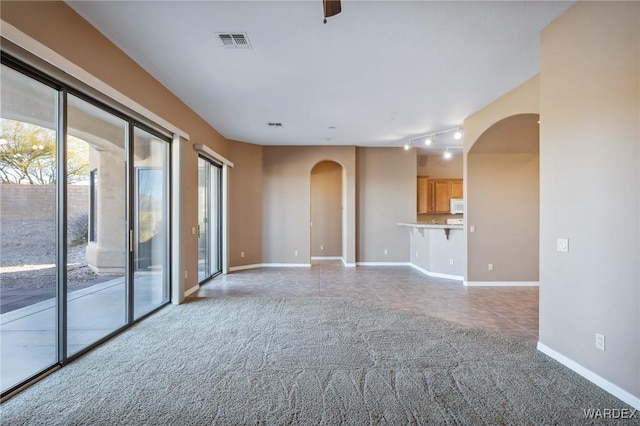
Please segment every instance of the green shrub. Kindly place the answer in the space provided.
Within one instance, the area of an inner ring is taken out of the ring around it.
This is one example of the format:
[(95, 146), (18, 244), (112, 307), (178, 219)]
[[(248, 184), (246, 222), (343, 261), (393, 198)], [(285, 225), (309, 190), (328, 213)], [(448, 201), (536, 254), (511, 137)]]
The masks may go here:
[(74, 215), (69, 218), (67, 226), (68, 226), (68, 245), (75, 246), (87, 243), (88, 239), (88, 215), (85, 211), (85, 213), (79, 213)]

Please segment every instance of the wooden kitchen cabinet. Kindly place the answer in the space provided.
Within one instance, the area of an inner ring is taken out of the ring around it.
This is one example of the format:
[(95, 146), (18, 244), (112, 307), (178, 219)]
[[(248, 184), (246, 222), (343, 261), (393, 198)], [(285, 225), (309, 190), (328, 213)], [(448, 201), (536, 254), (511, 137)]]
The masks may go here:
[(428, 177), (424, 176), (418, 176), (417, 181), (417, 213), (428, 213), (428, 196), (429, 192), (428, 187)]
[(463, 180), (461, 179), (452, 179), (451, 182), (451, 198), (456, 199), (462, 199), (463, 197)]
[(434, 207), (433, 212), (440, 213), (447, 213), (450, 209), (451, 190), (451, 185), (449, 180), (434, 180), (434, 196), (433, 194), (434, 202)]
[(425, 176), (419, 176), (417, 182), (417, 213), (448, 213), (450, 210), (450, 200), (453, 198), (463, 198), (463, 179), (430, 179)]

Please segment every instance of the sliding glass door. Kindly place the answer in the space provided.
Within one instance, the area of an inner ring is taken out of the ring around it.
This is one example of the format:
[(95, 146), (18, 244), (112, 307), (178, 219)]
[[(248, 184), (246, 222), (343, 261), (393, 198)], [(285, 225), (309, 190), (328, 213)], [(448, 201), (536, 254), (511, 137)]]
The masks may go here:
[(1, 73), (0, 198), (0, 386), (3, 395), (56, 365), (63, 365), (169, 301), (169, 137), (63, 84), (37, 72), (3, 55)]
[(2, 65), (0, 76), (1, 81), (0, 188), (0, 348), (0, 386), (5, 390), (53, 365), (57, 360), (57, 325), (56, 298), (58, 270), (56, 228), (56, 194), (58, 135), (57, 115), (59, 94), (57, 90)]
[(198, 281), (202, 282), (221, 272), (221, 237), (221, 196), (222, 167), (200, 156), (198, 162)]
[(168, 215), (168, 165), (169, 145), (158, 137), (135, 126), (133, 147), (134, 165), (133, 169), (134, 179), (134, 226), (133, 239), (135, 243), (134, 256), (135, 269), (134, 274), (134, 318), (139, 318), (169, 301), (168, 276), (168, 262), (167, 239), (169, 234)]
[(109, 113), (73, 95), (67, 95), (67, 130), (66, 157), (67, 166), (66, 195), (67, 235), (66, 248), (67, 278), (66, 282), (67, 316), (67, 355), (73, 355), (122, 327), (126, 325), (127, 291), (126, 287), (127, 233), (127, 170), (126, 153), (128, 122)]

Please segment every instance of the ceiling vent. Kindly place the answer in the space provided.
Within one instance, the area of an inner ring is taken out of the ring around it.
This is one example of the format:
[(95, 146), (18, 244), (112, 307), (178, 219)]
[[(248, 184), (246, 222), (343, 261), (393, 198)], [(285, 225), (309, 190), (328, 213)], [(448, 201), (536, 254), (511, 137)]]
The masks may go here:
[(246, 33), (217, 33), (218, 36), (222, 43), (225, 48), (232, 49), (250, 49), (252, 48)]
[(268, 126), (274, 128), (278, 128), (283, 126), (282, 123), (276, 122), (271, 122), (267, 123)]

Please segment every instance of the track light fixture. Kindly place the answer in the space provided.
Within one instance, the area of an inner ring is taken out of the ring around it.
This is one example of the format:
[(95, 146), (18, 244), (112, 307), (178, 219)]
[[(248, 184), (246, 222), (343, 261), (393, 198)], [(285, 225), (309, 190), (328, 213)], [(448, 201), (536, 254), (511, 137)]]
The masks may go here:
[(408, 143), (404, 145), (404, 149), (408, 150), (412, 147), (420, 145), (424, 143), (425, 146), (430, 146), (436, 143), (438, 137), (446, 134), (453, 133), (453, 138), (456, 140), (461, 140), (463, 135), (461, 127), (453, 128), (437, 132), (430, 133), (414, 137), (409, 139)]

